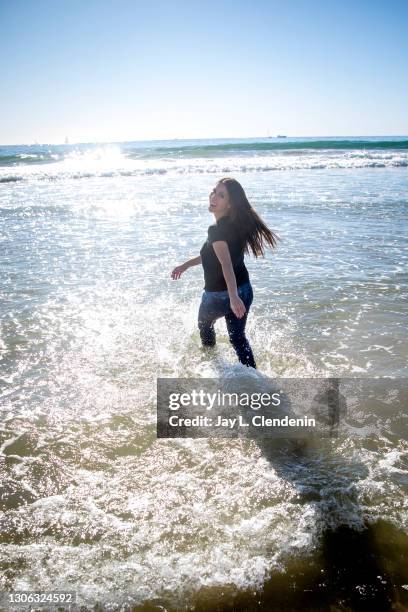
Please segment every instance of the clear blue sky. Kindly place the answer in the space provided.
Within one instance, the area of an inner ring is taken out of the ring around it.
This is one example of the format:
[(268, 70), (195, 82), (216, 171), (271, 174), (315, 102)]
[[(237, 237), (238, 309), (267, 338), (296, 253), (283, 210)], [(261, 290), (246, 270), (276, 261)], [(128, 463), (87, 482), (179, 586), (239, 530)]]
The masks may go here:
[(63, 141), (66, 135), (73, 142), (174, 138), (243, 137), (283, 134), (290, 136), (349, 135), (408, 135), (408, 0), (234, 0), (230, 1), (82, 0), (0, 0), (0, 55), (1, 59), (0, 144)]

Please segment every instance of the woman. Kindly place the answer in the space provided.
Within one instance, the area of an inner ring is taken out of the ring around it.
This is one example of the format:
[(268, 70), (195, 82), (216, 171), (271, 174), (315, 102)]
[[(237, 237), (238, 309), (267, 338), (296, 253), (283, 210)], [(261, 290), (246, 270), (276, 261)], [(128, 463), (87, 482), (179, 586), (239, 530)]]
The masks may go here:
[(214, 346), (216, 341), (214, 326), (215, 319), (225, 316), (229, 338), (241, 363), (247, 366), (257, 368), (251, 348), (245, 335), (245, 329), (248, 313), (254, 296), (244, 261), (244, 253), (251, 253), (256, 257), (263, 256), (265, 245), (275, 248), (278, 237), (264, 223), (249, 203), (243, 188), (237, 180), (230, 178), (222, 178), (209, 195), (209, 211), (214, 214), (216, 223), (209, 227), (207, 240), (200, 251), (200, 255), (175, 268), (170, 275), (174, 280), (179, 279), (182, 273), (191, 267), (202, 263), (204, 270), (205, 285), (198, 317), (198, 325), (203, 346)]

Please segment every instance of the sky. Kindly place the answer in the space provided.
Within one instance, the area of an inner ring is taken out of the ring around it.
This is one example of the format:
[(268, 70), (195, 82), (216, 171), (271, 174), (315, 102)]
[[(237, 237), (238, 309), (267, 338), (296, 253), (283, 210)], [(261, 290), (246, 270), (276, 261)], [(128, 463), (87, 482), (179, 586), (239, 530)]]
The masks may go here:
[(288, 136), (408, 135), (408, 0), (199, 0), (0, 0), (0, 144), (59, 143), (68, 138), (70, 142), (107, 142), (152, 139), (193, 138), (239, 138), (284, 134)]

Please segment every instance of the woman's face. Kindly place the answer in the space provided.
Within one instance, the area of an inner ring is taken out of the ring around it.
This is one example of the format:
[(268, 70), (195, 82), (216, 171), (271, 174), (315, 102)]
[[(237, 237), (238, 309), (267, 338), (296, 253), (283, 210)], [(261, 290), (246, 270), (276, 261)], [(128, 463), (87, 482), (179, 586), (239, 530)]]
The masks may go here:
[(210, 194), (209, 199), (209, 211), (213, 213), (217, 219), (227, 215), (230, 209), (230, 204), (229, 195), (227, 189), (223, 183), (218, 183), (214, 188)]

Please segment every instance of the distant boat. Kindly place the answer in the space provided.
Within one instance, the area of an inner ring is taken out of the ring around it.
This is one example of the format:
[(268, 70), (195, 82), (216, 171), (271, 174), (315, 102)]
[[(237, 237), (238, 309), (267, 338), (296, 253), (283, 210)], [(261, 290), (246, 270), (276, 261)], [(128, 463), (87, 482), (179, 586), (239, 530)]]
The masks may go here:
[(279, 135), (278, 133), (277, 138), (287, 138), (287, 136), (285, 135)]
[(64, 144), (70, 144), (69, 141), (68, 137), (66, 135), (65, 139)]

